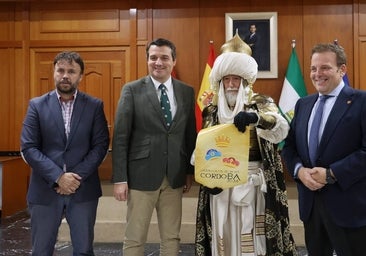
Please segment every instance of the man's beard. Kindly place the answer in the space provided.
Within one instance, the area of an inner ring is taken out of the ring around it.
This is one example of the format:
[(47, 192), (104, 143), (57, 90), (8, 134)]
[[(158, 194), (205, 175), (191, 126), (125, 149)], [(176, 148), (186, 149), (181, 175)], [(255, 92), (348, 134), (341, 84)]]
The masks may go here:
[(238, 92), (238, 90), (229, 90), (225, 92), (225, 95), (227, 103), (229, 107), (234, 108), (236, 103)]
[(71, 86), (64, 88), (66, 87), (61, 86), (61, 84), (62, 82), (57, 83), (56, 86), (57, 89), (60, 93), (67, 94), (71, 95), (75, 93), (76, 89), (76, 85), (74, 84), (63, 81), (63, 83), (67, 83)]

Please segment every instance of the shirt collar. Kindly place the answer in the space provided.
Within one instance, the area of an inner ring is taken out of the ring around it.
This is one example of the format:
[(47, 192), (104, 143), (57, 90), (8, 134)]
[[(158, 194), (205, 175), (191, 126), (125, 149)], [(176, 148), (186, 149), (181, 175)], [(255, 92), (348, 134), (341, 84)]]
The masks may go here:
[[(56, 88), (55, 90), (56, 94), (59, 101), (62, 102), (68, 102), (63, 100), (62, 100), (61, 96), (58, 92)], [(75, 94), (74, 92), (72, 99), (71, 97), (71, 100), (75, 100), (77, 95), (78, 90), (75, 90)]]
[(167, 90), (168, 91), (172, 89), (172, 80), (171, 75), (166, 81), (162, 83), (158, 81), (152, 77), (150, 76), (153, 83), (157, 91), (160, 84), (164, 84)]

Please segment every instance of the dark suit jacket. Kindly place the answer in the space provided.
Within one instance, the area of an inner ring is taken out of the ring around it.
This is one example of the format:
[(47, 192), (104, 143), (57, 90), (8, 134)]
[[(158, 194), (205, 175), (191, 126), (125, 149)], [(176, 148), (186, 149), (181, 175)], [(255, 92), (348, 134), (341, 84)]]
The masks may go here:
[(112, 151), (113, 173), (112, 182), (127, 182), (130, 189), (144, 190), (150, 191), (158, 189), (162, 182), (164, 176), (167, 176), (171, 186), (174, 188), (182, 187), (185, 183), (187, 174), (193, 174), (193, 167), (190, 163), (190, 158), (195, 146), (196, 132), (195, 127), (194, 92), (193, 88), (174, 78), (172, 82), (177, 105), (177, 110), (170, 129), (167, 128), (155, 87), (150, 77), (148, 76), (124, 85), (118, 105), (116, 113)]
[(32, 173), (27, 198), (28, 202), (38, 204), (48, 204), (58, 195), (54, 190), (55, 182), (63, 172), (63, 165), (66, 164), (67, 170), (79, 174), (82, 178), (81, 184), (72, 199), (79, 202), (93, 200), (101, 196), (101, 191), (100, 182), (97, 169), (105, 157), (108, 149), (109, 141), (109, 133), (106, 119), (104, 114), (102, 101), (87, 95), (79, 91), (75, 100), (72, 117), (70, 134), (68, 139), (66, 138), (63, 118), (60, 104), (55, 90), (40, 97), (35, 98), (30, 101), (28, 109), (23, 125), (21, 137), (21, 149), (23, 157), (32, 169)]
[[(329, 184), (324, 187), (320, 191), (314, 192), (305, 187), (299, 180), (297, 180), (299, 196), (300, 217), (303, 221), (307, 221), (311, 211), (313, 203), (314, 193), (319, 193), (322, 197), (329, 213), (335, 223), (340, 226), (347, 227), (357, 227), (366, 225), (366, 106), (366, 92), (355, 90), (350, 87), (345, 86), (339, 95), (328, 118), (319, 147), (319, 153), (316, 166), (331, 168), (338, 181), (334, 184)], [(313, 106), (317, 99), (318, 95), (316, 94), (299, 99), (296, 105), (294, 117), (291, 124), (291, 128), (283, 149), (282, 154), (289, 172), (293, 176), (296, 163), (302, 163), (303, 166), (311, 168), (308, 151), (307, 132), (308, 122)]]
[(253, 45), (251, 46), (250, 46), (253, 52), (254, 51), (255, 51), (257, 45), (258, 37), (257, 33), (256, 33), (251, 37), (250, 38), (251, 34), (249, 34), (246, 36), (244, 41), (249, 45)]

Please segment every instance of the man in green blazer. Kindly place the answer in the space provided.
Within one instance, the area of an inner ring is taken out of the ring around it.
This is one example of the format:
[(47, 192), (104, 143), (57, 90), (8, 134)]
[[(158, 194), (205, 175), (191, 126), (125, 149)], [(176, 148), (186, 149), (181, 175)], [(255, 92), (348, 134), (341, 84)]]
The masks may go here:
[[(128, 83), (123, 87), (116, 114), (112, 150), (114, 197), (120, 201), (127, 201), (128, 209), (123, 251), (123, 256), (142, 256), (144, 252), (144, 247), (153, 210), (156, 209), (161, 241), (160, 250), (162, 255), (171, 256), (178, 255), (180, 238), (179, 238), (182, 210), (182, 194), (189, 191), (193, 178), (193, 167), (190, 163), (190, 158), (195, 146), (196, 134), (195, 126), (194, 91), (192, 87), (171, 77), (171, 73), (176, 63), (176, 49), (173, 43), (168, 40), (160, 38), (148, 44), (146, 50), (149, 75), (138, 80)], [(160, 89), (160, 84), (164, 84), (165, 89)], [(162, 106), (161, 100), (169, 106)]]

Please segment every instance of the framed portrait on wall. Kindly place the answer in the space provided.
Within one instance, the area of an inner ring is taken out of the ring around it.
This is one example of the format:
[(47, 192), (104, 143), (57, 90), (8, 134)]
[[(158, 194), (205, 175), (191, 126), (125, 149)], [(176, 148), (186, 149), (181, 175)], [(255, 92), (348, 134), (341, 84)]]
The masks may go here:
[(258, 62), (258, 78), (278, 78), (278, 67), (277, 32), (277, 12), (250, 12), (248, 13), (225, 13), (226, 37), (226, 41), (230, 40), (235, 34), (237, 32), (242, 40), (250, 46), (252, 50), (252, 57)]

